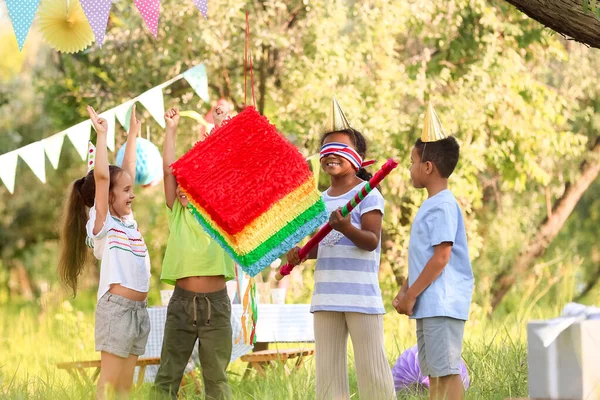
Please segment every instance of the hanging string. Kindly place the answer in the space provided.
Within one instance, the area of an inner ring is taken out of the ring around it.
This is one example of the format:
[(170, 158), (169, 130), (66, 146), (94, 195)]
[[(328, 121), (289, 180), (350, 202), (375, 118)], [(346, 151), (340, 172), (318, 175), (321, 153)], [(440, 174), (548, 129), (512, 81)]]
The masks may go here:
[(243, 300), (242, 321), (242, 333), (244, 338), (244, 342), (250, 344), (248, 336), (246, 320), (249, 306), (249, 302), (250, 288), (251, 283), (250, 281), (246, 289)]
[[(240, 305), (243, 305), (243, 299), (241, 293), (241, 285), (239, 273), (239, 268), (237, 264), (235, 264), (235, 269), (236, 291), (238, 300), (240, 303)], [(239, 344), (241, 339), (243, 338), (243, 330), (240, 330), (240, 333), (238, 337), (235, 342), (235, 344)], [(244, 315), (244, 311), (242, 308), (242, 314), (241, 321), (242, 327), (245, 322)]]
[(249, 67), (250, 75), (250, 79), (252, 99), (252, 104), (256, 109), (256, 104), (254, 88), (253, 65), (252, 58), (252, 54), (250, 42), (250, 33), (249, 14), (247, 9), (246, 11), (246, 35), (245, 39), (244, 60), (244, 102), (246, 106), (248, 104), (247, 99), (247, 73)]
[(249, 343), (253, 345), (256, 343), (256, 327), (258, 316), (258, 311), (256, 299), (256, 285), (253, 278), (250, 278), (251, 292), (250, 297), (251, 301), (252, 317), (252, 328)]

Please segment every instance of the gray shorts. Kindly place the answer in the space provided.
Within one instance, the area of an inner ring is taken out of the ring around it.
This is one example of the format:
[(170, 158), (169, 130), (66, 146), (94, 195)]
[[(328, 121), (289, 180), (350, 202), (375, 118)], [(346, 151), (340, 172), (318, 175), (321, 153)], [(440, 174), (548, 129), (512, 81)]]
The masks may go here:
[(422, 376), (441, 377), (460, 374), (461, 355), (465, 321), (447, 317), (432, 317), (430, 318), (417, 319), (417, 327), (418, 355)]
[(95, 344), (96, 351), (104, 351), (126, 359), (130, 354), (139, 356), (144, 354), (150, 330), (150, 323), (147, 308), (147, 301), (135, 301), (107, 292), (101, 298), (98, 302), (95, 315)]

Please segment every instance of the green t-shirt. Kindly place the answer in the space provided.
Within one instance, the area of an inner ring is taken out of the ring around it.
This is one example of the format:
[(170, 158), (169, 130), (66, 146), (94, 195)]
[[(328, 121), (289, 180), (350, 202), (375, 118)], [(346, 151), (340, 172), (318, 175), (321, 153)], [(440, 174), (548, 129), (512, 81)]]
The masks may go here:
[(170, 232), (162, 268), (161, 281), (174, 286), (177, 279), (193, 276), (215, 276), (224, 275), (227, 281), (235, 278), (234, 262), (214, 240), (208, 236), (199, 223), (188, 209), (183, 207), (179, 201), (175, 200), (171, 211), (167, 206), (168, 224)]

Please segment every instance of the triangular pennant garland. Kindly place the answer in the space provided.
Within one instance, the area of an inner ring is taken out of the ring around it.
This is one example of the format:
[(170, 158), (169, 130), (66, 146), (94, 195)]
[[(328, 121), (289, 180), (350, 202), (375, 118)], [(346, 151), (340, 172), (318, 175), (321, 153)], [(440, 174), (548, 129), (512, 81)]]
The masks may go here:
[(164, 101), (162, 89), (160, 87), (156, 87), (144, 93), (138, 97), (139, 102), (146, 108), (151, 115), (162, 128), (166, 128), (166, 123), (164, 117), (165, 110), (164, 107)]
[(315, 154), (306, 159), (309, 161), (311, 165), (311, 169), (314, 177), (317, 188), (318, 188), (319, 181), (320, 165), (320, 161), (319, 154)]
[(206, 20), (207, 19), (208, 9), (208, 0), (194, 0), (194, 2), (197, 7), (200, 11)]
[(124, 129), (128, 131), (129, 129), (131, 113), (132, 107), (136, 100), (130, 100), (113, 109), (118, 120), (121, 125)]
[(201, 64), (183, 73), (183, 77), (185, 78), (195, 91), (205, 102), (209, 102), (208, 83), (206, 69), (205, 64)]
[(112, 0), (80, 0), (81, 5), (86, 15), (88, 21), (94, 33), (96, 41), (100, 48), (102, 48), (111, 7), (112, 3)]
[(55, 170), (58, 168), (59, 160), (64, 140), (64, 133), (59, 133), (41, 141), (43, 145), (46, 154), (51, 164)]
[(88, 146), (88, 142), (90, 138), (90, 132), (92, 124), (90, 120), (87, 120), (68, 129), (64, 132), (68, 137), (80, 156), (82, 160), (86, 160)]
[(156, 39), (158, 31), (158, 26), (160, 11), (160, 0), (134, 0), (135, 5), (141, 14), (148, 28)]
[(28, 34), (36, 12), (38, 8), (40, 0), (6, 0), (8, 12), (20, 50), (22, 50), (25, 41)]
[[(92, 123), (89, 119), (59, 133), (0, 156), (0, 178), (11, 194), (14, 193), (15, 177), (19, 156), (23, 159), (38, 178), (45, 183), (45, 162), (46, 156), (54, 169), (58, 169), (61, 154), (65, 136), (67, 136), (84, 162), (88, 154), (88, 144), (91, 134)], [(165, 128), (164, 112), (165, 112), (163, 89), (184, 77), (205, 102), (209, 100), (207, 76), (205, 66), (201, 64), (143, 93), (139, 96), (99, 115), (107, 121), (107, 146), (111, 151), (115, 151), (116, 119), (128, 132), (129, 128), (132, 106), (138, 101), (144, 106), (161, 127)], [(37, 1), (25, 0), (7, 0), (7, 4), (15, 27), (22, 22), (16, 22), (13, 18), (37, 4)], [(110, 8), (111, 1), (99, 0), (80, 0), (87, 13), (98, 14), (100, 10), (108, 4), (107, 14)], [(187, 117), (192, 117), (205, 124), (204, 118), (195, 111), (188, 111)], [(319, 170), (313, 166), (313, 173)], [(135, 2), (140, 7), (142, 2)], [(185, 110), (181, 115), (186, 116)]]
[(115, 151), (115, 145), (115, 109), (113, 109), (100, 114), (99, 115), (100, 117), (106, 119), (108, 127), (107, 132), (107, 146), (110, 151)]
[(19, 156), (22, 158), (42, 183), (46, 183), (45, 172), (45, 166), (44, 147), (40, 141), (38, 141), (21, 148), (18, 151)]
[(15, 177), (17, 164), (18, 154), (17, 150), (0, 155), (0, 178), (10, 193), (13, 194), (14, 190)]

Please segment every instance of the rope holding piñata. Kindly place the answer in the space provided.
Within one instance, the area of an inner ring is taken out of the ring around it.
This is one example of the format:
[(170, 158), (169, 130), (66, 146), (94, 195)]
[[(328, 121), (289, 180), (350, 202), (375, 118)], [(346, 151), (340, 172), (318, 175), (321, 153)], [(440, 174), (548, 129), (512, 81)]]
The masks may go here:
[[(394, 169), (399, 165), (399, 158), (390, 158), (381, 168), (347, 204), (342, 208), (341, 213), (343, 217), (346, 217), (378, 184)], [(298, 252), (299, 259), (304, 260), (313, 248), (319, 244), (333, 229), (328, 222), (318, 231), (318, 233), (309, 240)], [(294, 266), (286, 264), (281, 267), (276, 275), (276, 279), (279, 281), (285, 276), (290, 274)]]

